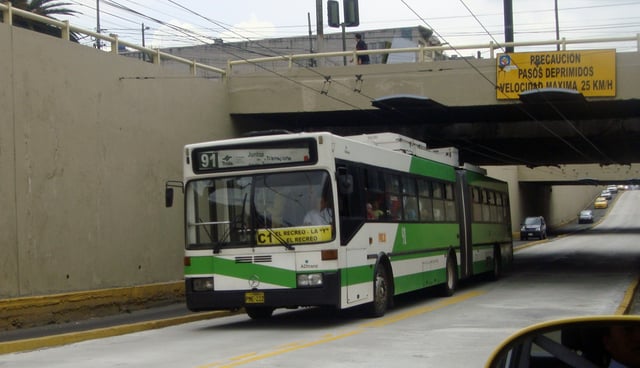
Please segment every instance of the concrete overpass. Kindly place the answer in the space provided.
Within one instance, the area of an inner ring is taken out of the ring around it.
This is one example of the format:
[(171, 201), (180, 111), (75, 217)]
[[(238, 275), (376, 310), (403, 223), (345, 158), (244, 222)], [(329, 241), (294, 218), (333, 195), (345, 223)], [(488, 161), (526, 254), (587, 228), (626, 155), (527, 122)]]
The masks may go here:
[(522, 93), (517, 99), (501, 99), (497, 91), (497, 74), (496, 59), (463, 59), (410, 64), (350, 66), (335, 68), (291, 68), (274, 71), (230, 74), (228, 80), (232, 120), (242, 129), (330, 130), (339, 134), (354, 134), (384, 131), (398, 132), (426, 142), (431, 148), (453, 146), (459, 149), (461, 161), (484, 165), (517, 165), (533, 168), (550, 166), (555, 170), (532, 171), (520, 179), (551, 184), (591, 184), (624, 182), (640, 179), (640, 75), (637, 71), (640, 63), (640, 52), (615, 53), (615, 95), (606, 97), (586, 97), (581, 93), (559, 89), (543, 89)]

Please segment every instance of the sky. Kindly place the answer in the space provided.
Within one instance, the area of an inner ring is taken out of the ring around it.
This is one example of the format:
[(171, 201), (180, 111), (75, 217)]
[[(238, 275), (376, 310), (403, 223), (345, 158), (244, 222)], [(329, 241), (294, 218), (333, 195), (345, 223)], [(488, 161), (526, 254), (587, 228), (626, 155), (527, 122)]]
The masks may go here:
[[(316, 0), (63, 0), (79, 13), (72, 16), (58, 16), (57, 19), (69, 19), (72, 25), (93, 30), (97, 28), (98, 13), (102, 32), (117, 34), (120, 39), (141, 45), (143, 33), (146, 47), (159, 48), (212, 43), (215, 38), (230, 42), (309, 35), (309, 24), (314, 37), (317, 33), (316, 20)], [(366, 30), (390, 28), (423, 26), (434, 30), (441, 42), (456, 46), (504, 42), (504, 0), (359, 0), (360, 26), (347, 28), (348, 31), (360, 31), (366, 36)], [(556, 38), (556, 24), (561, 38), (574, 39), (632, 36), (640, 35), (640, 0), (513, 0), (514, 41), (552, 40)], [(330, 28), (327, 23), (326, 0), (322, 0), (324, 34), (341, 32), (339, 28)], [(638, 47), (633, 42), (620, 45), (619, 51), (635, 51)], [(81, 42), (89, 44), (93, 41), (88, 39)], [(558, 19), (556, 23), (556, 3)]]

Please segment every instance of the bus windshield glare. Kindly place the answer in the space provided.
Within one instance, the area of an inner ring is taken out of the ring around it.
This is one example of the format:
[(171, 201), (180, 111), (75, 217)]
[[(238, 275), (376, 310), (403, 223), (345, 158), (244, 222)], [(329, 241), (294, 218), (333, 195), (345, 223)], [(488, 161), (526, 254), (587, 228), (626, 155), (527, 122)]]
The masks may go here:
[(284, 246), (291, 249), (291, 245), (327, 242), (334, 239), (334, 210), (329, 175), (326, 171), (317, 170), (313, 171), (293, 172), (202, 179), (189, 182), (186, 187), (187, 249), (215, 249), (252, 246)]

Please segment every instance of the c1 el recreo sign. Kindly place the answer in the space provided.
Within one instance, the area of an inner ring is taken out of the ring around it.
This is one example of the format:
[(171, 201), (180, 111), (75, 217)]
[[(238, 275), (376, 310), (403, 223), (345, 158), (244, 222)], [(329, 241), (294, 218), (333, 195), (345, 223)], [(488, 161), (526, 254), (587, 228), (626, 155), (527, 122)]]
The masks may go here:
[(545, 88), (554, 88), (576, 90), (586, 96), (599, 97), (616, 96), (616, 79), (615, 50), (586, 50), (584, 51), (568, 51), (521, 53), (498, 54), (497, 63), (497, 78), (496, 95), (497, 99), (518, 99), (520, 94), (526, 91)]

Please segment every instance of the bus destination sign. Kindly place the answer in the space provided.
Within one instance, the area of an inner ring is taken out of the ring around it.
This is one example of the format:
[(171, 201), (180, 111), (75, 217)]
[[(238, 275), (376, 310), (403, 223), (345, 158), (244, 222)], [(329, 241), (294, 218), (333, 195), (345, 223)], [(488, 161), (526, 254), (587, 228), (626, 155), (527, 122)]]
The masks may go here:
[(307, 145), (306, 147), (266, 148), (243, 148), (231, 149), (209, 150), (201, 150), (195, 153), (195, 165), (196, 171), (206, 171), (232, 169), (246, 167), (287, 165), (298, 163), (307, 163), (310, 159), (310, 150)]
[(327, 242), (333, 239), (332, 228), (330, 225), (320, 225), (318, 226), (313, 226), (289, 228), (259, 229), (257, 232), (257, 241), (258, 245), (300, 244), (323, 242)]

